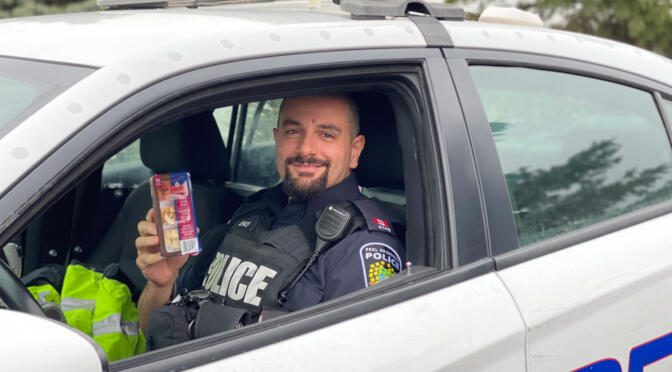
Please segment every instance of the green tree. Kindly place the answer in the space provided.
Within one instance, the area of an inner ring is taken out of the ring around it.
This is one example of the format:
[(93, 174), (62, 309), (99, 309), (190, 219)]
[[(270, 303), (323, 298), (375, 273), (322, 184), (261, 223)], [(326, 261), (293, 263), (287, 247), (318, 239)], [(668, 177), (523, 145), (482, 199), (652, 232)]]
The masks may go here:
[[(582, 1), (570, 0), (520, 0), (516, 2), (518, 8), (536, 13), (552, 27), (613, 39), (669, 56), (672, 56), (672, 27), (672, 0), (586, 0)], [(492, 0), (478, 0), (479, 10), (496, 2)], [(455, 0), (445, 0), (449, 3), (473, 3), (473, 1)]]
[(0, 18), (18, 17), (36, 15), (90, 11), (99, 10), (97, 4), (97, 0), (0, 0)]

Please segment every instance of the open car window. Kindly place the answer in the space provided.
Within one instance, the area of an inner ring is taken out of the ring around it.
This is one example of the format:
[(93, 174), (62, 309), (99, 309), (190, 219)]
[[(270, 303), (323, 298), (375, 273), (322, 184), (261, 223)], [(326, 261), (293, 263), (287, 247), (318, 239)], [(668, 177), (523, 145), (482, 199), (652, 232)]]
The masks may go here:
[[(24, 259), (24, 278), (47, 267), (59, 267), (76, 262), (108, 275), (128, 286), (132, 300), (136, 302), (145, 282), (135, 263), (136, 254), (134, 244), (137, 234), (137, 224), (145, 215), (151, 204), (148, 181), (150, 176), (170, 162), (180, 163), (192, 176), (198, 225), (202, 236), (227, 222), (246, 196), (227, 186), (231, 182), (246, 183), (260, 187), (274, 186), (279, 180), (275, 164), (275, 144), (272, 131), (276, 126), (281, 99), (266, 99), (204, 109), (172, 116), (131, 142), (111, 156), (31, 223), (20, 237)], [(403, 178), (402, 154), (397, 133), (395, 114), (389, 97), (381, 92), (355, 92), (356, 103), (361, 106), (361, 132), (367, 136), (367, 153), (363, 154), (356, 174), (365, 194), (380, 201), (395, 219), (380, 220), (381, 229), (395, 231), (404, 245), (406, 234), (406, 201)], [(194, 136), (198, 147), (190, 146), (186, 160), (178, 157), (174, 151), (166, 152), (166, 148), (178, 149), (175, 141)], [(393, 275), (391, 267), (370, 269), (368, 283), (374, 283)], [(29, 277), (25, 282), (33, 288), (37, 282)], [(401, 267), (404, 257), (397, 257), (395, 262)], [(375, 156), (384, 148), (387, 156)], [(127, 355), (113, 357), (113, 361), (124, 359)]]

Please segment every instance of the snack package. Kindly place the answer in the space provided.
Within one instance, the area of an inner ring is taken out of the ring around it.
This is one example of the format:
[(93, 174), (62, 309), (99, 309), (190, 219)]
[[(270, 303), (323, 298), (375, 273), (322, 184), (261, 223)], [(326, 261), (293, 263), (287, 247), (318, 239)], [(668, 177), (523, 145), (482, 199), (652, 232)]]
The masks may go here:
[(196, 255), (202, 250), (198, 239), (190, 176), (188, 172), (173, 172), (175, 173), (157, 174), (150, 178), (151, 192), (161, 251), (161, 256)]

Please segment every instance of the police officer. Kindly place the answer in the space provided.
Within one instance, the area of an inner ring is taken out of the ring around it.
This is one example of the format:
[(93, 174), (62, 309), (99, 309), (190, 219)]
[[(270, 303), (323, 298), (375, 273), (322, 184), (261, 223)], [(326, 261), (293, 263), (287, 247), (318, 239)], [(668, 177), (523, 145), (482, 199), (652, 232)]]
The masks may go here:
[[(136, 262), (148, 282), (138, 302), (140, 324), (144, 330), (151, 312), (169, 301), (175, 285), (191, 289), (202, 287), (222, 296), (224, 303), (254, 307), (261, 306), (264, 291), (275, 285), (274, 280), (298, 268), (277, 267), (277, 262), (296, 255), (290, 250), (304, 245), (309, 252), (315, 249), (317, 239), (315, 229), (317, 215), (328, 206), (345, 202), (353, 203), (355, 214), (359, 213), (360, 228), (354, 229), (319, 256), (303, 275), (298, 276), (280, 305), (283, 310), (294, 311), (367, 287), (396, 274), (403, 268), (404, 250), (383, 209), (360, 193), (354, 173), (366, 140), (359, 132), (357, 108), (352, 100), (342, 94), (288, 98), (283, 101), (274, 135), (276, 146), (276, 166), (283, 183), (255, 194), (235, 212), (224, 233), (204, 235), (204, 250), (177, 281), (180, 270), (187, 260), (187, 256), (162, 257), (159, 253), (157, 233), (152, 211), (137, 225), (140, 235), (136, 241), (138, 256)], [(248, 246), (251, 238), (270, 252), (281, 251), (286, 255), (264, 261), (263, 255), (239, 251), (236, 246)], [(216, 251), (208, 248), (223, 236), (223, 240)], [(258, 261), (239, 257), (257, 257)]]

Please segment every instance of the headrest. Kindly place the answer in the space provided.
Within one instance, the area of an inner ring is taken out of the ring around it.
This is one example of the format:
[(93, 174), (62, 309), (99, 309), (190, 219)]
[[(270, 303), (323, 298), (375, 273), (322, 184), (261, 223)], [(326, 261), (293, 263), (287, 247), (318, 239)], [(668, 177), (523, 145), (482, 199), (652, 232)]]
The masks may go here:
[(404, 185), (401, 148), (398, 139), (394, 112), (387, 97), (378, 93), (365, 92), (352, 94), (353, 100), (358, 104), (360, 123), (360, 131), (366, 138), (365, 147), (360, 157), (359, 164), (355, 172), (360, 186), (369, 187), (380, 187), (398, 190), (404, 190)]
[(229, 161), (229, 156), (222, 139), (215, 120), (211, 112), (205, 112), (199, 114), (179, 119), (143, 136), (140, 141), (140, 151), (142, 162), (149, 168), (158, 173), (185, 171), (190, 172), (192, 179), (199, 181), (209, 180), (222, 181), (228, 179), (230, 166)]

